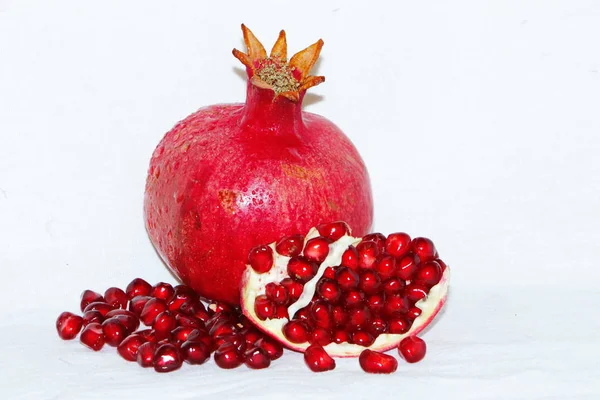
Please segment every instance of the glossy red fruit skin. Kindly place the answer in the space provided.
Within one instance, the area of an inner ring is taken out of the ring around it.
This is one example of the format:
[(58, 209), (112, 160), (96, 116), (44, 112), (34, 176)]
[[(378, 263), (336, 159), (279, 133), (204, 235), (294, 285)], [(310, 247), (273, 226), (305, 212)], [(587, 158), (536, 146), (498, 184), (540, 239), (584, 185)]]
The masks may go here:
[(437, 252), (434, 243), (430, 239), (422, 237), (417, 237), (412, 240), (411, 247), (413, 252), (423, 261), (427, 261), (435, 259), (437, 256)]
[(273, 251), (269, 246), (261, 245), (255, 247), (250, 250), (248, 257), (247, 262), (256, 272), (260, 273), (264, 273), (269, 272), (273, 265)]
[(127, 337), (118, 345), (117, 350), (120, 355), (127, 361), (136, 361), (137, 357), (138, 350), (141, 345), (147, 341), (141, 336), (136, 334), (132, 334)]
[(56, 328), (59, 336), (64, 340), (70, 340), (75, 338), (79, 333), (83, 325), (83, 321), (82, 317), (69, 312), (64, 312), (59, 315), (56, 321)]
[(398, 347), (398, 351), (401, 357), (402, 357), (409, 363), (415, 363), (422, 360), (426, 353), (426, 343), (421, 339), (415, 336), (412, 336), (405, 338), (399, 343)]
[(303, 253), (306, 258), (319, 264), (323, 262), (327, 256), (329, 252), (329, 246), (330, 240), (323, 237), (316, 237), (308, 240), (304, 248)]
[(153, 358), (153, 366), (156, 372), (164, 373), (173, 371), (178, 369), (182, 366), (183, 360), (181, 356), (180, 352), (178, 348), (172, 344), (168, 343), (159, 346), (155, 351)]
[(304, 359), (307, 366), (314, 372), (323, 372), (328, 371), (334, 369), (336, 365), (335, 360), (326, 353), (322, 346), (314, 344), (312, 344), (305, 350), (304, 355)]
[(243, 356), (233, 344), (229, 343), (225, 343), (218, 348), (215, 352), (213, 356), (215, 362), (220, 368), (227, 369), (231, 369), (239, 367), (243, 362)]
[(88, 304), (84, 310), (84, 313), (93, 310), (98, 311), (105, 317), (108, 312), (114, 309), (114, 307), (104, 302), (94, 302), (89, 304)]
[(276, 244), (276, 252), (284, 256), (291, 257), (299, 256), (302, 251), (304, 244), (304, 236), (298, 234), (285, 237), (279, 240)]
[(102, 324), (102, 329), (105, 339), (105, 343), (110, 346), (114, 347), (118, 346), (127, 335), (127, 330), (124, 324), (115, 317), (105, 320)]
[(395, 372), (397, 369), (398, 364), (397, 360), (393, 357), (379, 352), (372, 351), (367, 349), (362, 352), (359, 357), (359, 363), (362, 369), (366, 372), (370, 373), (383, 374), (387, 374)]
[(151, 294), (152, 290), (152, 286), (146, 281), (140, 278), (135, 278), (127, 286), (125, 291), (129, 299), (138, 296), (147, 296)]
[(164, 282), (159, 282), (153, 286), (150, 295), (153, 297), (155, 297), (167, 302), (171, 299), (174, 293), (174, 289), (171, 284)]
[(104, 320), (104, 316), (98, 311), (94, 310), (90, 310), (90, 311), (84, 313), (82, 317), (83, 326), (87, 326), (90, 323), (99, 323), (101, 324)]
[(429, 287), (433, 287), (435, 285), (440, 281), (442, 274), (442, 269), (439, 263), (435, 261), (428, 261), (421, 264), (417, 270), (414, 276), (414, 280), (419, 283), (421, 283)]
[(336, 241), (346, 234), (350, 233), (350, 228), (345, 221), (336, 221), (334, 222), (317, 225), (316, 228), (320, 235), (329, 239), (333, 241)]
[(146, 342), (139, 346), (136, 360), (139, 365), (145, 368), (150, 367), (153, 365), (154, 356), (157, 345), (155, 342)]
[(122, 289), (115, 287), (109, 287), (105, 292), (104, 296), (105, 302), (112, 306), (116, 309), (126, 309), (129, 300), (126, 294)]
[(91, 303), (96, 302), (105, 302), (104, 298), (101, 294), (91, 290), (84, 290), (81, 295), (80, 302), (80, 308), (82, 312), (84, 311), (87, 306)]
[(345, 221), (352, 227), (354, 236), (365, 235), (372, 224), (373, 206), (369, 177), (360, 155), (344, 133), (324, 117), (302, 111), (303, 89), (299, 94), (297, 103), (280, 96), (275, 98), (272, 90), (259, 88), (248, 81), (246, 104), (221, 104), (202, 108), (178, 123), (159, 143), (151, 158), (146, 184), (144, 206), (145, 223), (151, 239), (158, 252), (173, 273), (205, 297), (235, 304), (239, 304), (239, 285), (249, 250), (256, 245), (299, 232), (306, 232), (318, 221)]
[(405, 233), (400, 232), (390, 234), (386, 239), (385, 248), (387, 253), (395, 257), (402, 257), (410, 251), (411, 245), (411, 239), (409, 235)]
[(298, 320), (292, 320), (287, 323), (283, 328), (283, 333), (288, 340), (293, 343), (303, 343), (308, 341), (310, 333), (310, 330), (308, 326), (304, 321)]
[(140, 315), (140, 319), (146, 326), (151, 326), (158, 315), (163, 312), (167, 310), (167, 306), (164, 301), (160, 300), (161, 299), (152, 298), (145, 304)]
[(288, 263), (287, 270), (289, 276), (296, 281), (304, 284), (305, 283), (314, 277), (318, 269), (318, 265), (316, 262), (312, 261), (300, 256), (292, 258)]
[(80, 342), (89, 348), (95, 351), (101, 350), (105, 343), (105, 340), (103, 332), (102, 327), (99, 323), (90, 323), (85, 327), (81, 333), (80, 338)]
[(205, 343), (198, 341), (185, 341), (181, 346), (180, 350), (184, 361), (190, 364), (199, 365), (205, 363), (210, 357), (211, 352), (209, 347)]
[(156, 333), (159, 338), (166, 338), (170, 336), (172, 331), (177, 327), (177, 321), (175, 315), (169, 311), (165, 311), (157, 315), (157, 316), (153, 322), (152, 326)]
[(249, 368), (256, 369), (261, 369), (268, 368), (271, 363), (271, 359), (265, 350), (259, 347), (254, 347), (249, 349), (245, 353), (244, 362)]
[(267, 338), (261, 338), (255, 342), (256, 345), (266, 351), (272, 361), (280, 358), (283, 354), (283, 346), (278, 342), (271, 340)]

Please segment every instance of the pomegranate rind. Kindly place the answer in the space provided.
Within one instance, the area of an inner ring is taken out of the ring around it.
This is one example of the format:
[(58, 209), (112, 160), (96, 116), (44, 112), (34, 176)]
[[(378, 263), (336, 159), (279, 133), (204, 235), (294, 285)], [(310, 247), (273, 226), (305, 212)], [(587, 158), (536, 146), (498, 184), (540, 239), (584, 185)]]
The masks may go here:
[[(311, 343), (292, 343), (283, 334), (283, 326), (288, 322), (287, 318), (261, 320), (254, 311), (254, 299), (259, 295), (264, 294), (266, 285), (271, 282), (278, 282), (287, 277), (287, 265), (290, 258), (277, 253), (275, 249), (275, 243), (268, 245), (273, 249), (274, 263), (273, 267), (269, 272), (261, 274), (257, 273), (248, 265), (242, 277), (240, 292), (240, 304), (244, 315), (254, 323), (259, 329), (291, 350), (303, 352), (309, 347)], [(396, 347), (402, 339), (419, 334), (431, 323), (443, 307), (446, 301), (449, 289), (450, 268), (446, 267), (439, 282), (429, 290), (427, 297), (414, 304), (422, 310), (421, 315), (414, 320), (409, 331), (403, 334), (382, 334), (378, 336), (373, 344), (368, 347), (347, 343), (332, 343), (324, 347), (328, 354), (334, 357), (357, 357), (367, 348), (374, 351), (384, 352)], [(288, 307), (288, 315), (293, 316), (295, 312), (309, 304), (316, 289), (316, 285), (327, 267), (340, 265), (342, 253), (351, 245), (357, 245), (362, 239), (347, 234), (331, 244), (329, 254), (320, 266), (316, 275), (304, 285), (303, 291), (299, 299)], [(305, 239), (305, 243), (310, 239), (320, 235), (313, 227)]]

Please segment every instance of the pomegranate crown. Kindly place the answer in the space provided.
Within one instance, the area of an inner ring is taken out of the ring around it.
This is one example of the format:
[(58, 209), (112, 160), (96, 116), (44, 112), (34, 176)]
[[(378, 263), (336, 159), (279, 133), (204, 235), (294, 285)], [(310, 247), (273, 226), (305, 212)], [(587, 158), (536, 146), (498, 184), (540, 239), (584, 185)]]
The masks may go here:
[(325, 77), (309, 75), (310, 71), (318, 59), (324, 42), (320, 39), (315, 43), (293, 55), (288, 62), (286, 35), (284, 30), (280, 31), (279, 36), (268, 57), (263, 45), (244, 24), (241, 25), (247, 54), (233, 48), (233, 55), (246, 66), (249, 80), (254, 85), (260, 88), (273, 90), (275, 98), (282, 96), (296, 103), (300, 98), (300, 93), (325, 81)]

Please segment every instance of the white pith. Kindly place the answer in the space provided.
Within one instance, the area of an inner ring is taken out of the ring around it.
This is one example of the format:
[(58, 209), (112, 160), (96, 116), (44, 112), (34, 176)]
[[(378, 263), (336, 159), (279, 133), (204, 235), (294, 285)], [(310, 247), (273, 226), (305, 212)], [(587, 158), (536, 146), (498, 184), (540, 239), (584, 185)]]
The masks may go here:
[[(291, 349), (303, 352), (311, 343), (292, 343), (283, 335), (282, 328), (289, 320), (285, 318), (260, 320), (254, 310), (254, 300), (258, 295), (265, 294), (265, 286), (272, 281), (278, 283), (289, 276), (286, 269), (290, 258), (276, 253), (274, 242), (268, 246), (273, 250), (274, 264), (269, 272), (259, 274), (248, 265), (242, 278), (241, 299), (241, 306), (244, 313), (250, 319), (260, 328), (277, 339)], [(403, 334), (380, 334), (368, 349), (379, 351), (384, 351), (396, 346), (403, 338), (417, 334), (428, 325), (444, 304), (448, 292), (449, 268), (446, 268), (439, 283), (431, 288), (426, 298), (419, 301), (415, 304), (421, 311), (421, 315), (414, 320), (409, 331)], [(297, 301), (288, 307), (288, 315), (292, 316), (300, 309), (309, 304), (313, 297), (316, 289), (316, 285), (327, 267), (340, 265), (343, 252), (351, 245), (357, 245), (362, 239), (347, 234), (329, 245), (329, 254), (320, 266), (316, 275), (304, 285), (303, 292)], [(340, 357), (357, 357), (366, 347), (348, 343), (332, 343), (323, 347), (329, 355)], [(305, 239), (305, 244), (309, 239), (320, 236), (316, 228), (312, 228)]]

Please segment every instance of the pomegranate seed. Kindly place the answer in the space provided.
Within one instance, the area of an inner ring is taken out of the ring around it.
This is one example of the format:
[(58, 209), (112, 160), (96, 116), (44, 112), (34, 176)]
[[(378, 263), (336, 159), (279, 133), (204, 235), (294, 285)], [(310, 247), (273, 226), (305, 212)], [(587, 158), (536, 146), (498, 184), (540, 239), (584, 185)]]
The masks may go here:
[(378, 274), (374, 271), (367, 270), (363, 272), (360, 276), (359, 285), (359, 289), (363, 291), (366, 295), (374, 294), (378, 292), (381, 286), (381, 279)]
[(410, 251), (411, 239), (409, 235), (402, 232), (394, 233), (388, 235), (386, 240), (385, 247), (386, 252), (391, 255), (398, 258), (402, 257)]
[(436, 285), (441, 279), (442, 273), (442, 269), (438, 262), (434, 261), (428, 261), (422, 264), (417, 270), (414, 277), (415, 281), (429, 287)]
[(308, 326), (304, 321), (300, 320), (292, 320), (283, 326), (283, 334), (290, 342), (295, 343), (304, 343), (308, 341), (310, 330)]
[(369, 347), (370, 346), (375, 342), (375, 338), (371, 333), (364, 331), (354, 331), (356, 332), (352, 333), (351, 339), (352, 343), (365, 347)]
[(372, 313), (374, 314), (378, 314), (382, 311), (383, 311), (385, 301), (383, 296), (379, 294), (375, 294), (370, 296), (366, 299), (366, 304), (369, 308)]
[(308, 367), (314, 372), (322, 372), (332, 370), (334, 369), (336, 365), (335, 360), (328, 355), (321, 345), (312, 344), (305, 350), (304, 357), (305, 362)]
[(126, 310), (119, 309), (111, 311), (107, 314), (107, 318), (115, 319), (121, 322), (124, 326), (127, 334), (130, 334), (136, 330), (139, 326), (140, 322), (136, 315)]
[(298, 299), (302, 293), (303, 289), (303, 285), (299, 282), (294, 281), (290, 278), (284, 278), (280, 283), (281, 286), (285, 287), (288, 293), (289, 297), (289, 303), (293, 303), (298, 300)]
[(307, 259), (303, 257), (295, 257), (290, 259), (288, 263), (287, 270), (289, 276), (298, 282), (305, 283), (310, 280), (314, 277), (318, 269), (318, 265), (314, 262)]
[(336, 272), (336, 281), (339, 286), (341, 290), (346, 291), (352, 290), (357, 288), (360, 280), (359, 275), (353, 270), (347, 267), (340, 267)]
[(193, 330), (188, 336), (188, 337), (187, 341), (194, 342), (201, 342), (205, 344), (209, 349), (211, 349), (215, 348), (213, 341), (210, 335), (198, 330)]
[(329, 253), (329, 244), (332, 242), (328, 239), (323, 237), (314, 237), (316, 238), (309, 239), (306, 244), (303, 251), (304, 256), (309, 260), (319, 263), (319, 264), (323, 262)]
[(244, 335), (237, 333), (234, 334), (218, 336), (213, 338), (215, 349), (227, 343), (234, 345), (240, 354), (244, 353), (248, 347), (247, 343), (246, 343)]
[(104, 296), (105, 302), (112, 306), (113, 308), (118, 309), (123, 309), (127, 308), (127, 304), (129, 300), (126, 294), (122, 289), (115, 287), (109, 287), (105, 292)]
[(157, 337), (162, 338), (166, 338), (170, 336), (172, 330), (174, 330), (177, 326), (177, 322), (176, 318), (174, 314), (168, 311), (164, 311), (157, 315), (152, 324), (152, 326), (156, 333)]
[(382, 280), (385, 280), (395, 275), (397, 272), (396, 260), (393, 256), (385, 254), (386, 255), (381, 256), (377, 262), (375, 266), (375, 270), (379, 275)]
[(209, 331), (210, 336), (214, 337), (218, 336), (222, 336), (231, 335), (236, 333), (236, 328), (235, 323), (227, 319), (223, 319), (216, 324), (211, 327)]
[(102, 327), (99, 323), (90, 323), (85, 327), (81, 333), (80, 338), (80, 342), (89, 348), (95, 351), (99, 351), (105, 344), (105, 340), (103, 332)]
[(91, 290), (84, 290), (81, 295), (81, 299), (80, 306), (81, 311), (84, 312), (85, 308), (91, 303), (98, 302), (105, 302), (105, 300), (101, 294)]
[(326, 303), (322, 301), (315, 301), (310, 307), (310, 314), (315, 326), (328, 329), (331, 327), (332, 323), (331, 319), (330, 306)]
[(301, 252), (304, 245), (304, 237), (301, 235), (293, 235), (280, 239), (276, 244), (276, 252), (284, 256), (290, 257), (294, 257), (299, 256)]
[(417, 270), (420, 260), (418, 256), (412, 254), (408, 254), (401, 258), (398, 264), (397, 277), (405, 281), (410, 280)]
[(331, 313), (333, 324), (338, 327), (343, 326), (347, 323), (348, 319), (348, 315), (344, 308), (341, 306), (333, 306), (331, 309)]
[(402, 357), (409, 363), (414, 363), (422, 360), (426, 353), (426, 343), (421, 339), (415, 336), (411, 336), (406, 338), (401, 341), (398, 347), (398, 351), (401, 357)]
[(153, 286), (150, 295), (153, 297), (158, 298), (166, 302), (167, 302), (173, 297), (174, 293), (174, 289), (172, 285), (168, 283), (163, 282), (159, 282)]
[(379, 352), (372, 351), (367, 349), (362, 352), (359, 357), (359, 363), (362, 369), (366, 372), (370, 373), (383, 374), (387, 374), (395, 372), (397, 368), (398, 364), (397, 360), (393, 357)]
[(350, 341), (350, 335), (347, 331), (341, 330), (335, 330), (332, 336), (332, 340), (333, 342), (338, 344), (346, 342), (349, 343)]
[(127, 361), (136, 361), (139, 347), (147, 341), (141, 336), (136, 334), (132, 334), (127, 337), (118, 345), (117, 350), (120, 355)]
[(172, 312), (189, 312), (193, 314), (197, 311), (205, 309), (199, 302), (197, 294), (190, 288), (184, 285), (178, 285), (174, 288), (174, 292), (167, 304), (168, 310)]
[(408, 318), (413, 320), (417, 318), (421, 315), (422, 310), (415, 306), (413, 307), (412, 307), (408, 310), (407, 315)]
[(283, 305), (287, 304), (289, 300), (289, 296), (286, 288), (273, 282), (270, 282), (265, 287), (265, 293), (267, 298), (271, 300), (276, 304)]
[(99, 311), (102, 315), (104, 318), (108, 312), (114, 309), (112, 306), (104, 302), (94, 302), (89, 304), (88, 304), (84, 310), (84, 313), (92, 310)]
[(370, 323), (371, 313), (367, 307), (358, 307), (348, 311), (348, 327), (355, 329), (365, 327)]
[(140, 315), (140, 319), (146, 326), (151, 326), (158, 315), (163, 312), (167, 310), (167, 306), (163, 300), (155, 298), (151, 298), (144, 306)]
[(374, 268), (377, 258), (379, 255), (379, 249), (377, 243), (370, 241), (363, 241), (358, 244), (356, 248), (358, 252), (358, 267), (362, 269), (370, 269)]
[(257, 340), (255, 344), (259, 347), (266, 351), (272, 361), (280, 358), (283, 354), (283, 348), (281, 344), (272, 340), (266, 338), (262, 338)]
[(106, 344), (114, 347), (118, 346), (127, 335), (127, 330), (123, 323), (116, 318), (109, 318), (102, 323), (102, 329), (105, 339)]
[(269, 367), (271, 362), (271, 359), (268, 354), (265, 350), (259, 347), (254, 347), (246, 351), (245, 356), (245, 363), (249, 368), (256, 369), (263, 369)]
[(363, 237), (362, 241), (365, 242), (369, 241), (374, 243), (377, 245), (378, 251), (379, 253), (383, 253), (385, 250), (386, 237), (383, 234), (379, 233), (372, 233)]
[(324, 271), (322, 276), (323, 278), (335, 280), (336, 269), (333, 267), (327, 267)]
[(170, 372), (179, 369), (182, 365), (183, 360), (182, 359), (180, 352), (178, 348), (172, 344), (167, 343), (160, 346), (156, 349), (153, 359), (153, 365), (156, 372)]
[(436, 261), (440, 266), (442, 270), (442, 274), (444, 272), (447, 267), (447, 266), (441, 259), (437, 258), (436, 258), (435, 262)]
[(156, 348), (157, 344), (153, 342), (148, 342), (141, 344), (138, 348), (137, 356), (136, 360), (139, 365), (145, 368), (153, 366), (153, 361)]
[(397, 278), (390, 278), (383, 282), (382, 287), (383, 292), (387, 295), (391, 295), (400, 293), (405, 286), (404, 282)]
[(215, 326), (220, 324), (224, 322), (227, 322), (232, 323), (233, 321), (232, 316), (228, 314), (224, 313), (216, 313), (205, 323), (206, 327), (209, 331), (213, 329)]
[(376, 337), (388, 331), (388, 323), (383, 318), (377, 317), (375, 317), (371, 319), (370, 324), (368, 328), (368, 331)]
[(225, 343), (216, 350), (214, 354), (214, 360), (217, 365), (221, 368), (226, 369), (231, 369), (239, 367), (243, 361), (243, 357), (234, 345), (230, 343)]
[(412, 251), (419, 257), (421, 261), (428, 261), (436, 258), (437, 254), (434, 244), (430, 239), (422, 237), (417, 237), (412, 240), (411, 247)]
[(172, 340), (176, 343), (182, 343), (188, 340), (188, 337), (191, 332), (195, 330), (195, 328), (190, 326), (178, 326), (178, 327), (172, 330), (171, 333)]
[(250, 346), (254, 345), (257, 341), (263, 338), (263, 335), (257, 330), (253, 328), (245, 328), (239, 332), (243, 334), (247, 345)]
[(90, 323), (100, 323), (100, 324), (104, 321), (104, 317), (100, 312), (95, 310), (90, 310), (92, 311), (85, 312), (82, 317), (83, 326), (87, 326)]
[(270, 271), (273, 265), (273, 252), (271, 247), (265, 245), (261, 245), (253, 248), (249, 253), (247, 263), (252, 267), (254, 271), (261, 274)]
[(354, 290), (346, 293), (346, 294), (343, 298), (343, 302), (348, 309), (360, 306), (363, 304), (365, 298), (364, 293), (361, 292), (356, 290)]
[(307, 322), (311, 320), (310, 309), (309, 307), (304, 307), (296, 312), (293, 319), (297, 319), (307, 321)]
[(342, 237), (350, 232), (350, 229), (347, 223), (343, 221), (338, 221), (330, 223), (317, 225), (316, 228), (320, 235), (324, 237), (333, 241), (336, 241)]
[(148, 301), (152, 299), (152, 297), (148, 296), (137, 296), (131, 299), (129, 304), (128, 309), (137, 316), (139, 317), (145, 305)]
[(210, 349), (205, 343), (198, 341), (185, 341), (181, 346), (181, 352), (184, 361), (190, 364), (197, 365), (203, 364), (205, 362), (209, 359), (211, 354)]
[(416, 302), (423, 299), (427, 297), (427, 293), (428, 291), (427, 287), (417, 283), (411, 283), (404, 288), (404, 293), (407, 298), (412, 302)]
[(341, 265), (355, 271), (358, 269), (359, 261), (359, 255), (357, 249), (352, 245), (347, 248), (342, 255), (341, 260)]
[(408, 311), (409, 305), (407, 301), (403, 296), (399, 294), (394, 294), (396, 295), (391, 295), (387, 297), (385, 302), (383, 311), (386, 316), (393, 317), (402, 314), (406, 313)]
[(336, 304), (339, 300), (341, 296), (341, 289), (334, 280), (326, 278), (321, 278), (317, 285), (316, 291), (320, 298), (332, 304)]
[(205, 324), (202, 321), (195, 317), (177, 313), (175, 316), (177, 324), (177, 326), (184, 327), (200, 328), (203, 329), (205, 328)]
[(276, 311), (276, 307), (272, 301), (265, 295), (260, 295), (256, 297), (254, 305), (254, 310), (259, 319), (263, 320), (270, 319), (274, 317)]
[(130, 282), (127, 286), (125, 292), (128, 298), (132, 299), (137, 296), (149, 296), (152, 291), (152, 287), (149, 283), (144, 280), (140, 278), (136, 278)]
[(276, 309), (275, 316), (275, 318), (280, 319), (284, 318), (289, 319), (289, 316), (287, 306), (282, 305), (278, 305)]
[(208, 312), (206, 310), (202, 309), (198, 309), (194, 311), (193, 316), (202, 322), (205, 323), (209, 320), (210, 316)]
[(322, 346), (325, 346), (331, 343), (332, 340), (330, 331), (324, 328), (316, 327), (312, 332), (309, 341), (312, 344), (318, 344)]
[(69, 312), (64, 312), (59, 315), (56, 321), (56, 327), (59, 337), (64, 340), (70, 340), (74, 338), (78, 335), (82, 328), (83, 324), (83, 319), (82, 317)]
[(392, 319), (388, 320), (388, 332), (392, 334), (403, 334), (409, 331), (411, 324), (406, 318), (402, 317), (397, 317)]
[(154, 331), (155, 330), (149, 329), (144, 329), (135, 332), (133, 333), (140, 336), (149, 342), (157, 342), (158, 340)]

